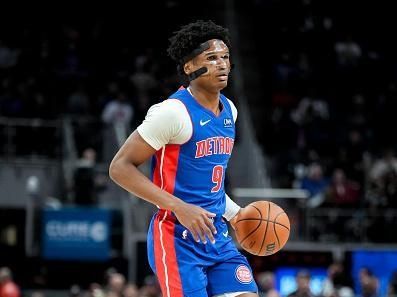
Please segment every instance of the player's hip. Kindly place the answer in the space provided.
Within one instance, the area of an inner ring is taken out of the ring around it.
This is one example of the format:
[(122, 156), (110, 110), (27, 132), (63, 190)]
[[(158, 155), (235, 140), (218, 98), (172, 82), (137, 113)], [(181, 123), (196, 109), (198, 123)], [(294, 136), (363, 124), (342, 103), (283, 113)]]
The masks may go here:
[(174, 254), (178, 261), (194, 261), (198, 258), (204, 265), (211, 265), (217, 262), (233, 257), (238, 251), (229, 232), (228, 227), (223, 218), (219, 216), (215, 217), (214, 224), (218, 234), (214, 234), (215, 240), (214, 245), (209, 241), (205, 244), (201, 242), (196, 242), (189, 230), (179, 222), (175, 216), (170, 211), (160, 210), (153, 216), (150, 226), (147, 240), (152, 249), (153, 257), (156, 254)]

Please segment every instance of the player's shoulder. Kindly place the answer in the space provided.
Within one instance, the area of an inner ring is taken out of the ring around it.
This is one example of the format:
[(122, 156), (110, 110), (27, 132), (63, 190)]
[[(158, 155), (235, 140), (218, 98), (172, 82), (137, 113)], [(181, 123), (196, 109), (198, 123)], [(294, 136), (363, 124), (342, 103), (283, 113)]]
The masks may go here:
[(225, 101), (229, 104), (232, 109), (236, 109), (236, 107), (233, 101), (226, 96), (224, 95), (226, 94), (221, 93), (221, 97), (223, 102), (225, 102)]
[(185, 112), (186, 108), (183, 102), (176, 98), (169, 98), (167, 99), (162, 101), (162, 102), (155, 104), (151, 106), (150, 110), (155, 110), (161, 112), (165, 112), (173, 114), (180, 112)]
[(234, 121), (235, 122), (236, 122), (238, 113), (237, 109), (234, 103), (233, 102), (233, 101), (226, 97), (224, 97), (227, 101), (229, 105), (232, 112), (233, 117)]
[(226, 97), (227, 101), (232, 109), (236, 109), (237, 111), (237, 109), (234, 103), (231, 99), (227, 98)]
[(152, 105), (149, 110), (147, 114), (146, 119), (157, 119), (165, 124), (163, 125), (170, 124), (179, 124), (182, 122), (190, 122), (190, 116), (184, 103), (177, 99), (173, 98), (169, 98), (161, 102), (153, 105)]
[(188, 90), (188, 89), (182, 86), (179, 89), (169, 96), (169, 99), (178, 99), (182, 101), (191, 95), (190, 94)]

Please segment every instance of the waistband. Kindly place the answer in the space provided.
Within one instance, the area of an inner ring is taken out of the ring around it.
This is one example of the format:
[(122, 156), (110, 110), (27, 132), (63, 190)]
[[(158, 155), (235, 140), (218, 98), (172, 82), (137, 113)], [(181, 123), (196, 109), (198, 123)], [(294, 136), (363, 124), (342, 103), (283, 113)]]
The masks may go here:
[[(172, 211), (163, 209), (159, 209), (154, 215), (155, 216), (160, 216), (160, 218), (163, 218), (165, 215), (166, 212), (166, 220), (168, 220), (172, 221), (176, 224), (180, 224), (176, 216)], [(221, 214), (216, 214), (216, 215), (213, 219), (214, 224), (225, 223), (226, 221), (227, 220), (223, 218)]]

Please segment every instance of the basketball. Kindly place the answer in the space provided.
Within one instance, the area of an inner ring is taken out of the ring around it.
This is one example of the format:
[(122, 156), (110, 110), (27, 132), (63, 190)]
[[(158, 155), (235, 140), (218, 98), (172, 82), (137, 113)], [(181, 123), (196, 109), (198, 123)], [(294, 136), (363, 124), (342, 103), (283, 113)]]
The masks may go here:
[(279, 251), (286, 243), (289, 237), (290, 231), (290, 224), (288, 216), (283, 209), (273, 202), (265, 201), (256, 201), (242, 208), (238, 216), (235, 226), (236, 238), (241, 247), (249, 253), (260, 256), (266, 256), (271, 255)]

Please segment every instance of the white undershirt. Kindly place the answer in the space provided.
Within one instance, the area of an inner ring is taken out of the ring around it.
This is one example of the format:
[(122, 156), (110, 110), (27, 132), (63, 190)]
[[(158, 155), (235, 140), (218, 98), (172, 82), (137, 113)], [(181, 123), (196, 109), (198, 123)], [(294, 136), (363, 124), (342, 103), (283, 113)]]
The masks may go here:
[[(193, 131), (193, 127), (191, 119), (185, 105), (179, 99), (167, 99), (160, 103), (151, 106), (142, 124), (138, 126), (137, 130), (141, 137), (152, 147), (157, 150), (168, 144), (184, 144), (191, 138)], [(240, 208), (237, 204), (232, 201), (228, 195), (226, 195), (226, 208), (224, 216), (228, 221), (236, 215)], [(227, 99), (231, 107), (234, 122), (236, 122), (238, 112), (235, 106), (231, 100)]]
[[(193, 130), (192, 122), (189, 114), (184, 104), (180, 100), (174, 99), (167, 99), (160, 103), (153, 105), (149, 110), (143, 122), (137, 129), (142, 138), (151, 146), (156, 150), (158, 150), (167, 144), (184, 144), (191, 138)], [(228, 98), (228, 101), (231, 107), (234, 122), (236, 122), (237, 116), (237, 110), (233, 103)]]

